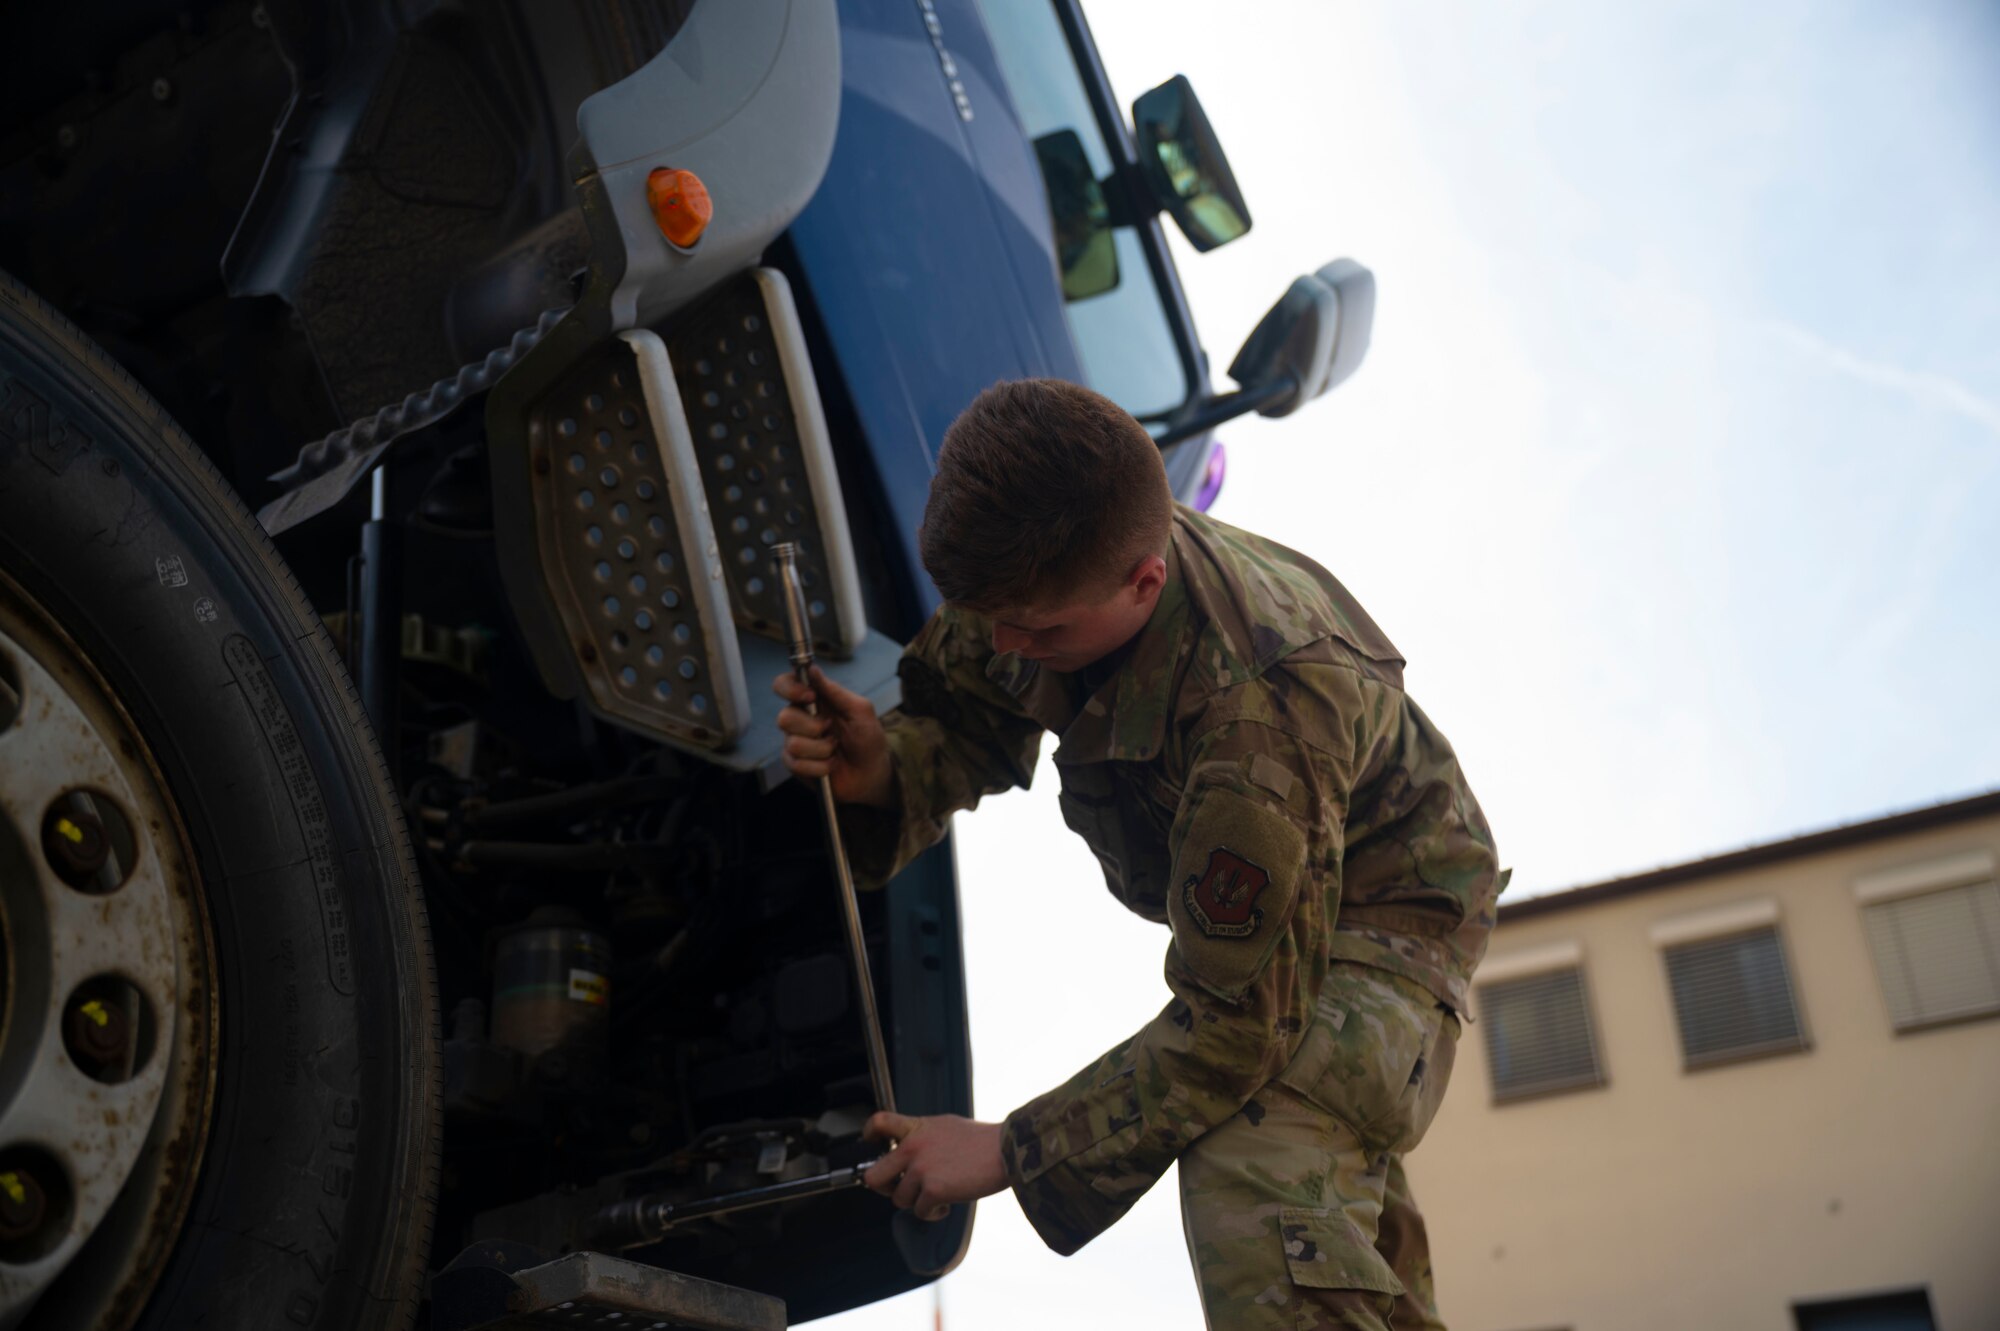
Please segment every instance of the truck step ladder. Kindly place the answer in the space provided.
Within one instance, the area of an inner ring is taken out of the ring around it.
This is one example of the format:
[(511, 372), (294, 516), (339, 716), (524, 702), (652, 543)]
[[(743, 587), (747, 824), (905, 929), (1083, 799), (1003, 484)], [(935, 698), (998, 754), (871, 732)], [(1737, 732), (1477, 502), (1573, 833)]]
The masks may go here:
[(536, 547), (543, 593), (560, 621), (568, 655), (591, 708), (608, 719), (731, 767), (782, 777), (770, 679), (786, 668), (785, 621), (773, 552), (780, 542), (799, 546), (814, 646), (830, 676), (886, 708), (895, 702), (898, 645), (867, 628), (840, 483), (797, 308), (783, 274), (759, 267), (741, 272), (656, 332), (631, 328), (588, 348), (538, 395), (528, 408), (532, 532), (501, 533)]

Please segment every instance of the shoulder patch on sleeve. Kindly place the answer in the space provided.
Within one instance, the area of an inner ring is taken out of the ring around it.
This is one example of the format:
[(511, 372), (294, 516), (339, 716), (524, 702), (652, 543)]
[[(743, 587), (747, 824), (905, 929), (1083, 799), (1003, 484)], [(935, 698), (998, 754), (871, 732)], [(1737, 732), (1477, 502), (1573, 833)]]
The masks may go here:
[(1292, 820), (1267, 808), (1254, 799), (1221, 787), (1200, 793), (1175, 860), (1168, 897), (1169, 920), (1182, 961), (1205, 988), (1228, 1000), (1239, 998), (1259, 974), (1285, 930), (1304, 869), (1305, 834)]

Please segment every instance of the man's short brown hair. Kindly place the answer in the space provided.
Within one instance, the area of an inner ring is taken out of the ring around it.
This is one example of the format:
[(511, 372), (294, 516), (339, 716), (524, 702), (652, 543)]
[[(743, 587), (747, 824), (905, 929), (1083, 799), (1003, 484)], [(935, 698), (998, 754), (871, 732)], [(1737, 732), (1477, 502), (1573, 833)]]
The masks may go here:
[(1144, 555), (1165, 552), (1173, 503), (1159, 449), (1139, 421), (1101, 394), (1058, 379), (1029, 379), (997, 383), (980, 394), (945, 432), (919, 535), (921, 561), (945, 600), (982, 612), (1059, 604), (1103, 585), (1106, 595)]

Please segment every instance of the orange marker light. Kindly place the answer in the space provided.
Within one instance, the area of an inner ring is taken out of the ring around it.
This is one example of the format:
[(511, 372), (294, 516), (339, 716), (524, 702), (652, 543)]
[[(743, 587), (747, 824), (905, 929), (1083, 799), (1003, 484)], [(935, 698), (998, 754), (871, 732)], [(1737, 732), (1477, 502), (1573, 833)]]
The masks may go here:
[(713, 215), (712, 201), (706, 186), (693, 172), (683, 169), (657, 168), (649, 174), (647, 188), (650, 207), (661, 232), (671, 243), (683, 249), (692, 248), (702, 236)]

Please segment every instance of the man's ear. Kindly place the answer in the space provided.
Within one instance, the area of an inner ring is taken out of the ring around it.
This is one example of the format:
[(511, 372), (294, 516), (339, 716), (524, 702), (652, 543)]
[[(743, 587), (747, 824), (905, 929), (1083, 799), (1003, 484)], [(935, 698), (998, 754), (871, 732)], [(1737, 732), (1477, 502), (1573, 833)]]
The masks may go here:
[(1160, 555), (1148, 554), (1141, 559), (1128, 576), (1126, 585), (1133, 590), (1137, 599), (1143, 601), (1157, 594), (1164, 585), (1166, 574), (1164, 559)]

